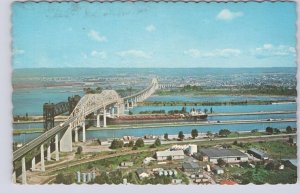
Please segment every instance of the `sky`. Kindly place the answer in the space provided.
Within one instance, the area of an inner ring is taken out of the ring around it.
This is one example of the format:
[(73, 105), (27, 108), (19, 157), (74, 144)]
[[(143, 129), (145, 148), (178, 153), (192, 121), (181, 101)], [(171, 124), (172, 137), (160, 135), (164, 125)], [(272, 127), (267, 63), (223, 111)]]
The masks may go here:
[(158, 68), (205, 67), (235, 68), (254, 67), (296, 67), (296, 2), (230, 3), (147, 3), (143, 2), (135, 3), (123, 3), (119, 2), (109, 3), (45, 3), (17, 3), (12, 4), (12, 35), (13, 41), (12, 46), (13, 68), (35, 68), (48, 67), (52, 68), (69, 67)]

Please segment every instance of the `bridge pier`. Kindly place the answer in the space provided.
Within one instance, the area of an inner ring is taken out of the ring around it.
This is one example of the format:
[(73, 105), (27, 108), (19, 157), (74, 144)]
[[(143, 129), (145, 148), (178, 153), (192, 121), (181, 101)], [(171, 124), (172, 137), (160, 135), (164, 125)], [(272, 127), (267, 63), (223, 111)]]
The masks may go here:
[(58, 143), (59, 139), (58, 138), (58, 134), (56, 134), (55, 137), (55, 160), (58, 161), (59, 161), (59, 144)]
[(83, 121), (82, 126), (82, 141), (85, 142), (86, 140), (86, 134), (85, 121)]
[(21, 183), (23, 184), (27, 184), (27, 180), (26, 177), (27, 179), (26, 170), (26, 162), (25, 157), (22, 157), (22, 161), (21, 159), (22, 165), (22, 172), (21, 176), (22, 180)]
[(16, 172), (17, 171), (13, 170), (12, 179), (12, 181), (15, 185), (17, 181), (16, 180)]
[(96, 127), (99, 128), (101, 127), (100, 122), (100, 114), (97, 114), (97, 123)]
[(107, 127), (106, 122), (106, 110), (104, 106), (103, 113), (103, 127)]
[(47, 148), (47, 161), (51, 161), (51, 144), (49, 144)]
[(115, 113), (115, 108), (114, 105), (111, 109), (111, 114), (114, 119)]
[(41, 152), (41, 171), (45, 171), (45, 164), (44, 149), (44, 145), (42, 144), (40, 148)]
[(60, 151), (63, 152), (72, 152), (72, 128), (70, 123), (68, 128), (63, 135), (60, 141)]
[(75, 133), (75, 142), (78, 142), (78, 127), (77, 127), (74, 129)]
[(129, 102), (130, 101), (126, 100), (126, 110), (130, 109), (129, 108)]
[(35, 171), (36, 169), (36, 159), (34, 156), (32, 159), (31, 166), (32, 164), (31, 171)]

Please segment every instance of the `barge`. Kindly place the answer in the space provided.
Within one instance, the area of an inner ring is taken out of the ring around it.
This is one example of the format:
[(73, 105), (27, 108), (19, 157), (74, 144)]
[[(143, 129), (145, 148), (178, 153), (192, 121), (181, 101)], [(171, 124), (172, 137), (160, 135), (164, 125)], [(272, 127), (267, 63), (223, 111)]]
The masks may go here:
[(107, 120), (108, 124), (112, 124), (137, 123), (155, 123), (174, 122), (187, 122), (192, 121), (190, 122), (202, 121), (206, 121), (208, 116), (208, 115), (200, 111), (191, 111), (193, 112), (182, 114), (175, 114), (169, 115), (171, 114), (161, 114), (141, 115), (124, 115), (114, 118), (107, 117)]

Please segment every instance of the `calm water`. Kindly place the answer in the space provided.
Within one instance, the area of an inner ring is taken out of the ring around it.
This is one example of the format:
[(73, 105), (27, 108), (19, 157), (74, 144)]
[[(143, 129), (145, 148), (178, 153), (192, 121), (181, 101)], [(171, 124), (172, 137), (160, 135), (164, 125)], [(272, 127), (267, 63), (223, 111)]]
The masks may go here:
[[(186, 106), (188, 112), (189, 110), (190, 112), (191, 108), (192, 108), (204, 110), (205, 108), (209, 110), (212, 107), (214, 112), (218, 113), (231, 112), (250, 112), (269, 111), (296, 111), (297, 107), (297, 103), (285, 103), (281, 104), (263, 105), (242, 105), (224, 106)], [(142, 111), (146, 111), (163, 110), (167, 111), (174, 110), (181, 110), (183, 106), (138, 106), (133, 109), (130, 110), (134, 113), (138, 113)]]
[[(256, 115), (249, 115), (231, 116), (209, 116), (208, 119), (209, 121), (213, 121), (222, 120), (220, 121), (229, 120), (251, 120), (266, 119), (270, 119), (268, 118), (275, 119), (281, 119), (292, 118), (296, 118), (296, 114), (292, 113), (290, 114), (274, 114)], [(43, 128), (43, 123), (19, 123), (17, 124), (13, 124), (13, 129), (22, 129), (39, 128)], [(57, 122), (56, 124), (58, 124)]]
[(274, 100), (278, 101), (291, 100), (295, 100), (295, 97), (283, 96), (235, 96), (222, 95), (206, 96), (184, 96), (178, 95), (180, 96), (175, 96), (171, 95), (173, 96), (153, 96), (149, 97), (146, 101), (161, 101), (166, 102), (171, 101), (182, 102), (186, 101), (187, 102), (200, 102), (198, 101), (205, 102), (212, 102), (237, 101), (267, 101)]
[[(268, 126), (277, 128), (282, 129), (286, 128), (288, 126), (296, 127), (296, 122), (283, 122), (281, 123), (266, 123), (244, 124), (222, 125), (197, 126), (190, 126), (168, 127), (146, 128), (141, 128), (137, 129), (135, 128), (123, 129), (109, 130), (89, 131), (88, 129), (86, 135), (87, 139), (102, 138), (106, 138), (121, 137), (125, 135), (134, 136), (142, 136), (150, 134), (151, 135), (162, 135), (167, 132), (169, 135), (173, 135), (178, 134), (179, 131), (183, 131), (185, 133), (190, 133), (192, 129), (196, 129), (200, 132), (206, 133), (208, 131), (217, 132), (221, 129), (228, 129), (233, 132), (234, 131), (250, 131), (254, 129), (263, 130)], [(32, 134), (24, 134), (13, 136), (14, 142), (26, 142), (31, 140), (35, 138), (41, 134), (39, 133), (34, 133)], [(81, 139), (81, 132), (80, 137)]]

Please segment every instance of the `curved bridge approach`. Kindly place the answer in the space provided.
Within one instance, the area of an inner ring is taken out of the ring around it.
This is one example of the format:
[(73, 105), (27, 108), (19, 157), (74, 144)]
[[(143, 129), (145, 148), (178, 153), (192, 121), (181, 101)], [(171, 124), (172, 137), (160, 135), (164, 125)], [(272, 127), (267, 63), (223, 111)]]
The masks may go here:
[[(87, 94), (82, 97), (66, 121), (50, 129), (13, 152), (13, 161), (15, 166), (15, 162), (21, 161), (21, 183), (26, 184), (26, 167), (28, 160), (26, 162), (26, 155), (30, 152), (38, 150), (40, 158), (40, 171), (45, 171), (45, 151), (47, 161), (51, 161), (51, 149), (54, 153), (54, 158), (57, 162), (59, 159), (59, 152), (72, 152), (72, 145), (73, 141), (78, 142), (78, 131), (82, 129), (82, 142), (86, 142), (85, 122), (87, 115), (93, 114), (97, 116), (97, 127), (106, 127), (106, 117), (115, 117), (124, 114), (124, 111), (129, 109), (150, 96), (159, 88), (158, 82), (156, 78), (154, 78), (149, 86), (143, 90), (133, 95), (121, 98), (117, 92), (113, 90), (104, 90), (99, 94)], [(31, 170), (36, 170), (36, 156), (30, 157), (31, 161)], [(14, 167), (13, 177), (13, 181), (16, 182), (16, 172)]]

